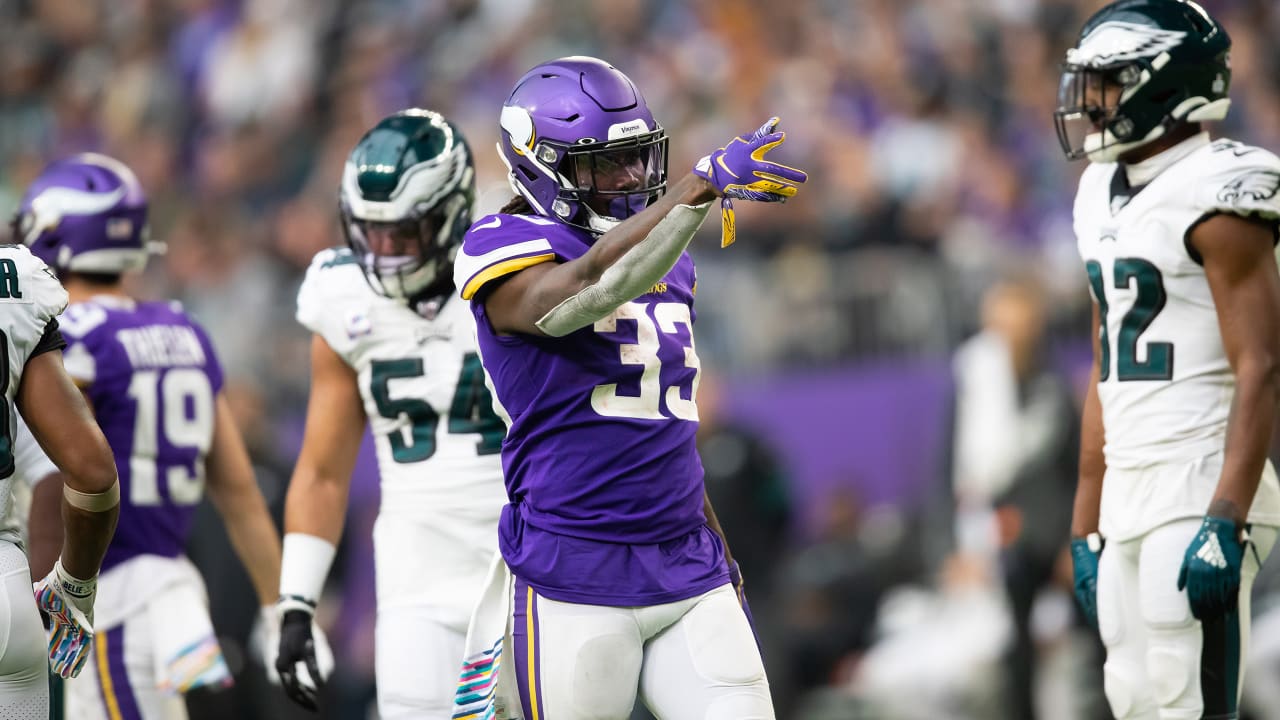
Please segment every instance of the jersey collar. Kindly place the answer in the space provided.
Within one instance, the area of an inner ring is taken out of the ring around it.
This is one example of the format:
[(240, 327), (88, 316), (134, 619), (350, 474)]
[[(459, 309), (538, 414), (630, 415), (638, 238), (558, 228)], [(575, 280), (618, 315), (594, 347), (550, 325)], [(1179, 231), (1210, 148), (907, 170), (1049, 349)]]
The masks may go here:
[(1118, 163), (1110, 185), (1111, 211), (1113, 215), (1125, 206), (1135, 196), (1162, 172), (1181, 160), (1210, 143), (1209, 133), (1200, 132), (1165, 150), (1154, 156), (1137, 163), (1128, 164)]
[(1130, 185), (1134, 187), (1143, 187), (1162, 172), (1177, 162), (1210, 143), (1209, 133), (1202, 131), (1163, 151), (1154, 156), (1137, 163), (1120, 165), (1124, 170)]
[(112, 309), (125, 310), (132, 310), (136, 308), (137, 304), (133, 298), (124, 295), (99, 293), (94, 295), (89, 298), (90, 302)]

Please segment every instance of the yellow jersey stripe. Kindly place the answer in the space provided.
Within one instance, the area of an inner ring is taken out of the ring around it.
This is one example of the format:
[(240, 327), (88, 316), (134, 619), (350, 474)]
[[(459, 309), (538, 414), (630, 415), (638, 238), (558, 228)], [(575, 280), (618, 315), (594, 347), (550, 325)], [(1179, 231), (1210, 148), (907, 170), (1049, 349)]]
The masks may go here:
[(122, 715), (119, 709), (119, 705), (110, 673), (107, 645), (107, 634), (103, 632), (96, 635), (93, 640), (96, 646), (97, 666), (101, 688), (107, 711), (109, 720), (122, 720)]
[(490, 281), (495, 279), (524, 269), (534, 265), (553, 260), (555, 256), (554, 252), (532, 256), (515, 258), (494, 264), (473, 276), (466, 284), (462, 291), (461, 295), (464, 300), (470, 300), (480, 288)]
[(533, 588), (529, 587), (527, 591), (527, 604), (526, 611), (528, 647), (528, 655), (527, 664), (529, 675), (528, 682), (530, 701), (531, 720), (539, 720), (539, 705), (537, 697), (537, 684), (535, 634), (534, 609), (535, 597)]

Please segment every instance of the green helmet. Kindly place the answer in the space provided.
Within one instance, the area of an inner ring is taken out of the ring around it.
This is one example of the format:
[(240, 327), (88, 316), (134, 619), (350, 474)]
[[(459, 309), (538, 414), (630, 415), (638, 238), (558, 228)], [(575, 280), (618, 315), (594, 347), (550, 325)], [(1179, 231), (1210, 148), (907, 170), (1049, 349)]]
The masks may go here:
[(1230, 80), (1229, 53), (1231, 42), (1224, 28), (1196, 3), (1188, 0), (1120, 0), (1102, 8), (1085, 23), (1075, 46), (1067, 51), (1054, 118), (1063, 151), (1071, 160), (1086, 157), (1095, 162), (1112, 162), (1125, 153), (1154, 141), (1179, 124), (1223, 119), (1229, 108), (1228, 89)]
[(470, 222), (475, 193), (475, 174), (472, 154), (460, 131), (438, 113), (421, 109), (407, 109), (386, 117), (364, 135), (346, 160), (340, 190), (340, 210), (347, 241), (374, 289), (385, 296), (413, 303), (453, 292), (453, 261)]

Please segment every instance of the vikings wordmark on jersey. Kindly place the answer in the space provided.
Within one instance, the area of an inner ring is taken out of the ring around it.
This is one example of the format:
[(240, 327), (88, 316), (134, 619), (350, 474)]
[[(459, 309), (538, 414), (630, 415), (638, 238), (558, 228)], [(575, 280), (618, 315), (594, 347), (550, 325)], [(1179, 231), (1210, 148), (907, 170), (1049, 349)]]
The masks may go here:
[[(1280, 159), (1267, 151), (1227, 140), (1210, 141), (1203, 133), (1168, 151), (1182, 155), (1145, 186), (1130, 187), (1123, 169), (1114, 163), (1093, 163), (1084, 171), (1075, 203), (1075, 232), (1102, 323), (1099, 390), (1107, 436), (1105, 454), (1108, 468), (1139, 470), (1157, 462), (1193, 461), (1222, 451), (1236, 381), (1222, 344), (1213, 297), (1199, 257), (1187, 239), (1197, 223), (1216, 213), (1228, 213), (1280, 224)], [(1138, 502), (1103, 502), (1103, 534), (1120, 540), (1175, 517), (1198, 517), (1209, 504), (1214, 487), (1211, 483), (1192, 483), (1186, 493), (1165, 491)], [(1269, 466), (1249, 517), (1256, 522), (1280, 525), (1280, 489)], [(1109, 508), (1145, 508), (1139, 517), (1108, 512)], [(1103, 493), (1139, 492), (1107, 483)]]

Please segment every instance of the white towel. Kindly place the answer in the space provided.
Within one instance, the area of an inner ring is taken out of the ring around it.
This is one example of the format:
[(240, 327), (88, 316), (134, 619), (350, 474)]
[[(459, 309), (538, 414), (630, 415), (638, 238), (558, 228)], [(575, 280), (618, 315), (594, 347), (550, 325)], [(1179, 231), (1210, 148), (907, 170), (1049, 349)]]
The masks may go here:
[(468, 628), (463, 662), (454, 707), (453, 720), (521, 720), (523, 716), (512, 662), (503, 662), (511, 657), (512, 640), (510, 626), (513, 577), (500, 553), (495, 554), (482, 595), (472, 614)]

